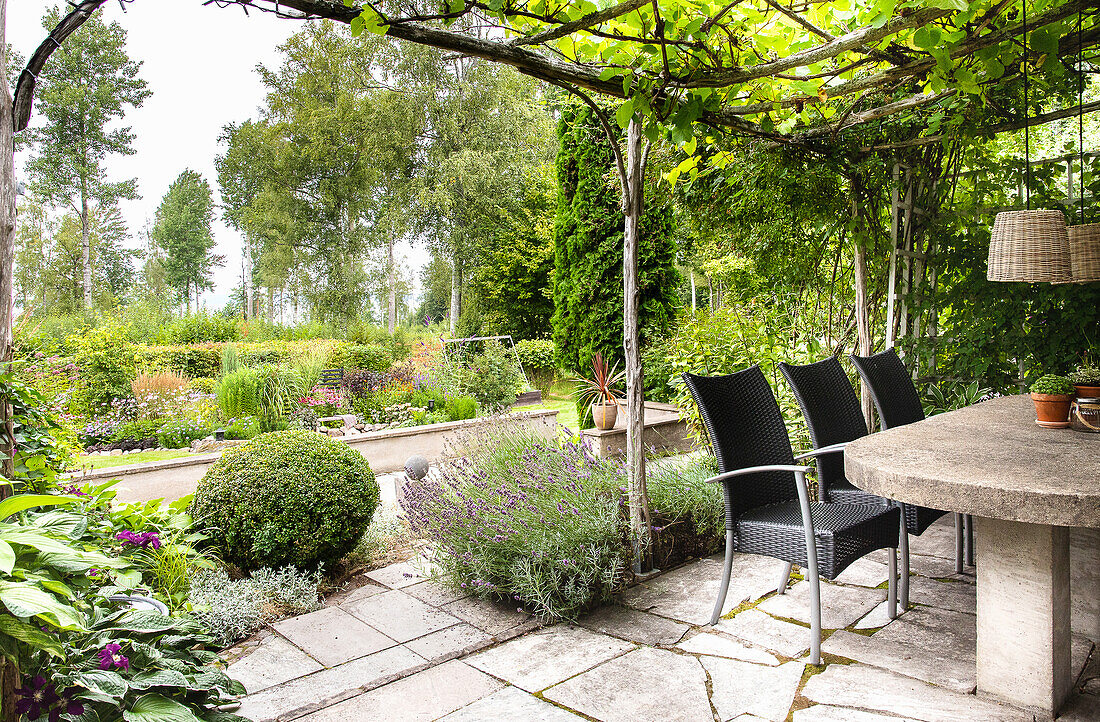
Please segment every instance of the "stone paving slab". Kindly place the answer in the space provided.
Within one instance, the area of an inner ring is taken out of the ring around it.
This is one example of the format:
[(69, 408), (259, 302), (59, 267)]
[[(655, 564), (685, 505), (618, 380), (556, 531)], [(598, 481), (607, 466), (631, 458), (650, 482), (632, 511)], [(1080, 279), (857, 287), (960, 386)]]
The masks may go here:
[(910, 717), (899, 717), (891, 715), (885, 715), (829, 705), (814, 705), (794, 712), (792, 716), (794, 722), (919, 722)]
[(956, 692), (895, 673), (861, 664), (850, 665), (834, 664), (828, 666), (825, 671), (810, 678), (802, 690), (803, 696), (817, 703), (881, 712), (928, 722), (1033, 722), (1031, 715), (1010, 707)]
[(873, 588), (888, 581), (889, 569), (886, 563), (870, 559), (865, 557), (854, 562), (835, 578), (834, 582)]
[(426, 578), (417, 566), (408, 562), (402, 562), (379, 569), (367, 572), (365, 576), (374, 581), (391, 589), (399, 589), (423, 582)]
[[(864, 630), (880, 628), (885, 626), (893, 621), (889, 616), (889, 607), (887, 602), (884, 601), (879, 604), (869, 613), (857, 622), (853, 628), (859, 630)], [(899, 606), (895, 611), (900, 615), (903, 613)]]
[(394, 645), (396, 642), (338, 607), (327, 607), (314, 612), (284, 620), (273, 625), (274, 629), (326, 667), (332, 667), (359, 657), (365, 656)]
[(779, 666), (779, 660), (771, 654), (761, 649), (748, 646), (736, 640), (710, 632), (702, 632), (677, 645), (679, 649), (693, 654), (714, 656), (772, 666)]
[(521, 625), (530, 619), (530, 615), (514, 606), (472, 597), (467, 597), (442, 606), (443, 611), (476, 627), (492, 635), (500, 634)]
[(776, 619), (756, 609), (749, 609), (728, 620), (720, 620), (714, 628), (720, 631), (786, 657), (798, 658), (808, 651), (810, 642), (810, 632), (809, 628)]
[(700, 661), (710, 677), (712, 688), (711, 700), (723, 721), (733, 719), (746, 713), (775, 722), (783, 722), (787, 717), (800, 683), (805, 665), (798, 662), (789, 662), (777, 667), (771, 667), (728, 659), (713, 657), (702, 657)]
[(267, 688), (311, 673), (322, 669), (323, 665), (279, 635), (269, 634), (249, 653), (228, 666), (227, 671), (230, 676), (242, 683), (250, 694), (255, 693)]
[(346, 611), (393, 639), (402, 643), (460, 623), (459, 619), (425, 603), (399, 590), (391, 590), (342, 607)]
[(569, 678), (634, 648), (633, 644), (602, 635), (577, 627), (560, 625), (535, 632), (474, 655), (466, 660), (471, 665), (529, 692), (536, 692)]
[(452, 660), (375, 689), (300, 719), (310, 722), (425, 722), (437, 719), (495, 692), (504, 687), (502, 683), (458, 660)]
[(688, 625), (618, 605), (609, 605), (596, 610), (579, 621), (582, 626), (598, 633), (611, 635), (640, 644), (651, 646), (662, 645), (667, 646), (676, 644), (690, 628)]
[[(911, 550), (910, 561), (910, 572), (934, 579), (947, 579), (975, 583), (974, 567), (964, 567), (963, 574), (956, 574), (953, 552), (950, 558), (916, 553)], [(888, 553), (884, 550), (878, 550), (868, 555), (869, 559), (885, 564), (888, 559)], [(900, 570), (900, 556), (899, 558), (899, 572)]]
[(492, 636), (481, 630), (464, 623), (440, 630), (407, 642), (405, 646), (430, 661), (435, 662), (443, 661), (475, 651), (490, 644), (493, 640)]
[(289, 681), (243, 698), (240, 714), (256, 722), (280, 719), (291, 719), (341, 701), (423, 669), (429, 664), (427, 660), (403, 647), (395, 646), (350, 662)]
[(971, 614), (976, 614), (976, 585), (957, 582), (943, 582), (918, 576), (910, 579), (910, 602)]
[(706, 691), (706, 675), (696, 658), (649, 647), (643, 647), (598, 666), (543, 692), (546, 698), (603, 722), (637, 722), (641, 720), (661, 720), (665, 722), (696, 722), (713, 719)]
[(970, 693), (976, 685), (976, 641), (975, 616), (927, 607), (913, 609), (869, 637), (841, 630), (831, 635), (823, 644), (822, 651), (886, 669), (896, 670), (906, 675), (962, 693)]
[(468, 592), (453, 589), (439, 582), (432, 580), (427, 580), (403, 588), (403, 591), (429, 604), (437, 606), (443, 606), (470, 596)]
[(485, 722), (489, 720), (512, 720), (516, 722), (578, 722), (584, 718), (570, 712), (513, 687), (507, 687), (442, 718), (439, 722)]
[[(822, 581), (820, 585), (823, 629), (837, 629), (846, 628), (873, 610), (875, 606), (886, 598), (886, 591), (836, 585)], [(784, 594), (771, 597), (757, 606), (758, 609), (774, 616), (795, 620), (808, 625), (810, 621), (810, 582), (800, 581), (788, 589)]]
[(341, 606), (347, 604), (352, 604), (368, 597), (387, 591), (390, 588), (371, 582), (367, 582), (354, 589), (332, 595), (327, 599), (327, 603), (331, 606)]
[[(699, 625), (708, 623), (715, 603), (722, 573), (721, 558), (712, 557), (683, 566), (627, 590), (622, 596), (623, 603), (631, 607), (687, 623)], [(755, 600), (775, 590), (784, 565), (782, 561), (757, 555), (737, 555), (734, 560), (731, 582), (723, 610), (724, 614), (746, 601)]]

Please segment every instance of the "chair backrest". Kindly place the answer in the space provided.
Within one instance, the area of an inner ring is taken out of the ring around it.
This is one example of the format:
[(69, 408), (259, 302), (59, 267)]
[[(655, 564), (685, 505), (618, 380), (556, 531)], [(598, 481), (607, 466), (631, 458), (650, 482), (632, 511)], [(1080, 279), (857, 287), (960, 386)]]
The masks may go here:
[(882, 425), (884, 429), (909, 424), (924, 419), (925, 415), (920, 399), (909, 373), (893, 348), (868, 357), (861, 357), (854, 355), (850, 357), (858, 372), (869, 388)]
[[(818, 362), (802, 366), (779, 363), (780, 369), (790, 385), (805, 417), (814, 449), (857, 439), (868, 434), (867, 426), (861, 410), (860, 403), (846, 374), (836, 357), (830, 357)], [(843, 454), (833, 452), (817, 458), (818, 477), (824, 487), (844, 479)]]
[[(685, 382), (697, 404), (717, 460), (720, 473), (761, 465), (794, 463), (788, 435), (779, 407), (769, 384), (758, 366), (729, 375), (709, 377), (683, 374)], [(730, 487), (731, 518), (735, 518), (749, 509), (798, 498), (793, 472), (765, 472), (737, 479)]]

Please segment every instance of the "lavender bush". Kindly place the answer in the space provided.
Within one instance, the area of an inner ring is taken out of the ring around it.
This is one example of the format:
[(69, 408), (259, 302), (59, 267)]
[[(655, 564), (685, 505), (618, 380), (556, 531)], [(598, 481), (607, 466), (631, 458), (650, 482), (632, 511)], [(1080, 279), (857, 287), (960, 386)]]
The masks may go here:
[(515, 425), (503, 423), (468, 438), (462, 457), (409, 488), (402, 503), (413, 532), (435, 543), (435, 561), (445, 581), (481, 597), (506, 599), (547, 620), (574, 618), (592, 605), (605, 601), (626, 582), (629, 565), (629, 532), (623, 508), (625, 473), (619, 464), (597, 458), (586, 446), (570, 442), (558, 447)]

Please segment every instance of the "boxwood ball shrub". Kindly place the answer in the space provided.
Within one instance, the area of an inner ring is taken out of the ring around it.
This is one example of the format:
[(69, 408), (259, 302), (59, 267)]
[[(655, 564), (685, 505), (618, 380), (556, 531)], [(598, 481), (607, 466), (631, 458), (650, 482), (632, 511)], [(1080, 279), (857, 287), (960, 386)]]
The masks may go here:
[(379, 487), (364, 456), (344, 444), (311, 431), (284, 431), (262, 434), (245, 445), (227, 451), (198, 484), (190, 512), (198, 522), (211, 529), (210, 538), (219, 548), (223, 559), (244, 569), (278, 568), (290, 565), (304, 569), (335, 563), (353, 549), (368, 526), (379, 502)]

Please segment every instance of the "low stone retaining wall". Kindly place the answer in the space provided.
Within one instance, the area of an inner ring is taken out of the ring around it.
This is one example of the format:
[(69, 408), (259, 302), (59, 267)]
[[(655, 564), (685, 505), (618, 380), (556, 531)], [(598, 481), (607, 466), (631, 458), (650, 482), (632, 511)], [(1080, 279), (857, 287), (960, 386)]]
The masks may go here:
[[(694, 445), (687, 422), (681, 420), (680, 411), (676, 406), (657, 402), (645, 402), (643, 442), (647, 449), (655, 449), (658, 454), (670, 454), (690, 451)], [(626, 442), (626, 414), (620, 409), (615, 427), (609, 430), (586, 429), (582, 433), (585, 439), (590, 442), (595, 453), (602, 458), (625, 454)]]
[[(467, 420), (371, 432), (357, 436), (336, 438), (362, 453), (377, 474), (400, 471), (410, 456), (420, 455), (435, 463), (446, 459), (450, 444), (463, 433), (491, 423), (500, 423), (494, 416)], [(125, 466), (112, 467), (71, 475), (78, 482), (100, 483), (117, 478), (121, 480), (115, 488), (121, 502), (140, 502), (162, 498), (173, 500), (194, 492), (197, 483), (222, 453), (217, 453)], [(507, 416), (548, 439), (557, 436), (557, 410), (539, 410), (513, 413)]]

